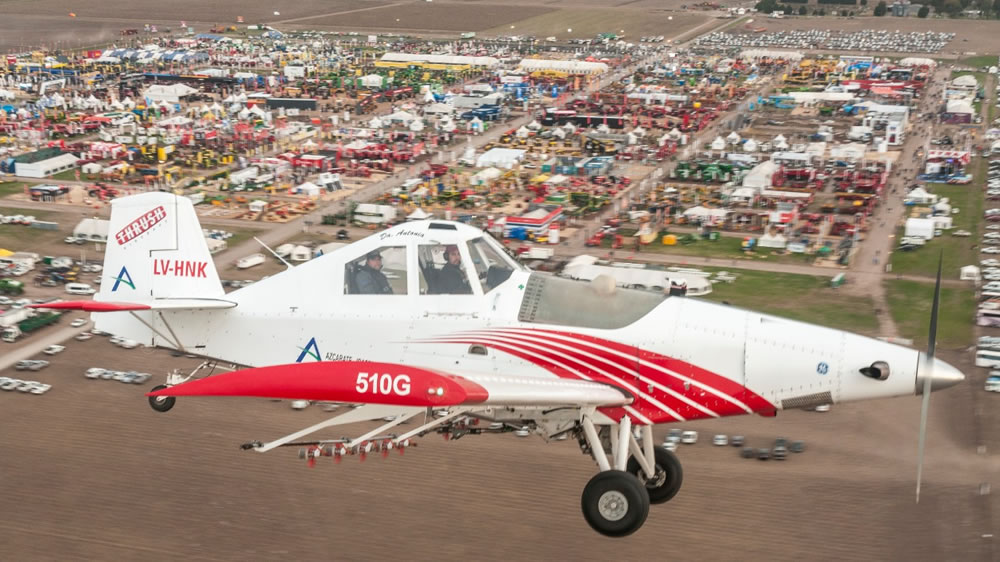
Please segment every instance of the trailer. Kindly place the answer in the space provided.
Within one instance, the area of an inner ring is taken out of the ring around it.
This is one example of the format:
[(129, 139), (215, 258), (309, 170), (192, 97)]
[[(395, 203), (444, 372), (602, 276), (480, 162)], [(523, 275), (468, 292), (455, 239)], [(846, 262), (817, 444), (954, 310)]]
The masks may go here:
[(265, 257), (262, 253), (258, 253), (250, 256), (244, 257), (237, 261), (236, 266), (239, 269), (246, 269), (254, 266), (259, 265), (265, 262)]

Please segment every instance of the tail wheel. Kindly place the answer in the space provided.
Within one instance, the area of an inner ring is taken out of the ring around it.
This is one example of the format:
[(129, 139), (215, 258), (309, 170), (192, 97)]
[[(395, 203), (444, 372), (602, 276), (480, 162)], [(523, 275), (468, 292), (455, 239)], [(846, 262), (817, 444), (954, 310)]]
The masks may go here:
[[(150, 396), (148, 399), (150, 405), (155, 411), (162, 412), (167, 412), (175, 405), (176, 399), (175, 397), (167, 396)], [(156, 385), (150, 392), (154, 392), (168, 388), (166, 385)]]
[(583, 514), (588, 523), (595, 531), (610, 537), (622, 537), (632, 534), (642, 526), (648, 516), (650, 501), (646, 488), (632, 473), (611, 470), (598, 473), (588, 482), (583, 491), (581, 503)]
[(662, 447), (654, 447), (654, 453), (655, 461), (654, 476), (647, 479), (634, 457), (630, 458), (627, 465), (627, 471), (635, 476), (644, 483), (650, 499), (650, 503), (655, 504), (665, 503), (674, 497), (680, 490), (683, 479), (682, 465), (674, 453)]

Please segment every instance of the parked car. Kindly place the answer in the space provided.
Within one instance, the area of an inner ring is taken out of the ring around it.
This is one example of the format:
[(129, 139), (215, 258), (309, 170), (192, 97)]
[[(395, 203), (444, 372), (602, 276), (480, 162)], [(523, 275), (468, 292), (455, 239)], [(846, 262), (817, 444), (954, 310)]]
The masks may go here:
[(78, 341), (86, 341), (92, 338), (92, 334), (88, 332), (81, 332), (83, 333), (78, 334), (73, 338), (77, 340)]
[(769, 460), (771, 455), (770, 450), (766, 448), (761, 448), (757, 450), (757, 459), (764, 461)]
[(754, 458), (756, 455), (756, 450), (752, 447), (747, 446), (741, 449), (741, 457), (746, 458)]
[(996, 392), (1000, 393), (1000, 376), (995, 375), (987, 376), (984, 389), (990, 392)]
[(59, 353), (65, 350), (65, 346), (60, 345), (54, 344), (47, 347), (42, 352), (49, 355), (54, 355)]
[(0, 390), (8, 391), (12, 391), (20, 385), (22, 381), (18, 379), (7, 378), (2, 382), (0, 382)]
[(92, 367), (85, 372), (85, 376), (88, 378), (95, 379), (99, 378), (106, 370), (102, 368)]
[(79, 327), (83, 326), (88, 323), (87, 319), (79, 318), (74, 320), (70, 323), (71, 328), (72, 327)]
[(698, 439), (698, 435), (697, 431), (690, 430), (682, 432), (684, 433), (681, 436), (681, 443), (686, 444), (695, 444)]
[(745, 442), (745, 437), (740, 435), (734, 435), (730, 440), (730, 445), (734, 447), (742, 447)]
[(728, 436), (722, 434), (718, 434), (713, 437), (713, 446), (726, 446), (728, 443)]

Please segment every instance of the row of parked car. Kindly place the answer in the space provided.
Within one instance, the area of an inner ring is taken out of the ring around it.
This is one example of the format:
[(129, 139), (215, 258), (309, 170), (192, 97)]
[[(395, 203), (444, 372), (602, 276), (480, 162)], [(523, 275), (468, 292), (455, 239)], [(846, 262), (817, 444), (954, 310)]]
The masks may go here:
[(15, 370), (22, 370), (39, 371), (45, 367), (49, 366), (50, 362), (43, 360), (20, 360), (15, 365)]
[(84, 374), (86, 378), (93, 379), (114, 380), (128, 384), (143, 384), (151, 378), (150, 373), (140, 373), (136, 371), (119, 371), (97, 367), (93, 367), (86, 370)]
[(7, 392), (16, 390), (25, 393), (40, 395), (51, 389), (51, 385), (35, 381), (28, 381), (4, 376), (0, 376), (0, 390), (9, 391)]
[[(778, 460), (784, 460), (789, 452), (800, 453), (806, 449), (803, 441), (796, 441), (790, 442), (784, 437), (777, 438), (771, 448), (756, 448), (747, 446), (745, 437), (741, 435), (728, 436), (724, 434), (715, 434), (712, 440), (712, 445), (722, 447), (726, 446), (741, 447), (741, 456), (745, 458), (758, 458), (765, 461), (771, 458)], [(663, 447), (671, 451), (675, 451), (679, 444), (695, 444), (698, 440), (698, 432), (690, 430), (685, 431), (677, 428), (670, 430), (663, 443)]]

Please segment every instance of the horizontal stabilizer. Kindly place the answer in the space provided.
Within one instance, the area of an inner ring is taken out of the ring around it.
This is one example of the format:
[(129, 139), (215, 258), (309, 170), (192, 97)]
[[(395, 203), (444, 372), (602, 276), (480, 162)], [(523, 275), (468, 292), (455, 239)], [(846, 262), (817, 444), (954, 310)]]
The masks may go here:
[(242, 370), (192, 381), (147, 394), (150, 396), (239, 396), (430, 407), (482, 404), (504, 406), (617, 406), (631, 404), (632, 397), (613, 386), (587, 381), (532, 377), (511, 377), (491, 375), (456, 375), (399, 364), (355, 361), (332, 361), (290, 364)]
[(218, 299), (200, 299), (185, 298), (181, 299), (157, 299), (145, 302), (108, 302), (88, 300), (72, 301), (60, 301), (33, 305), (29, 305), (30, 308), (67, 310), (78, 310), (90, 312), (108, 312), (150, 310), (187, 310), (210, 309), (223, 309), (235, 307), (235, 302)]

